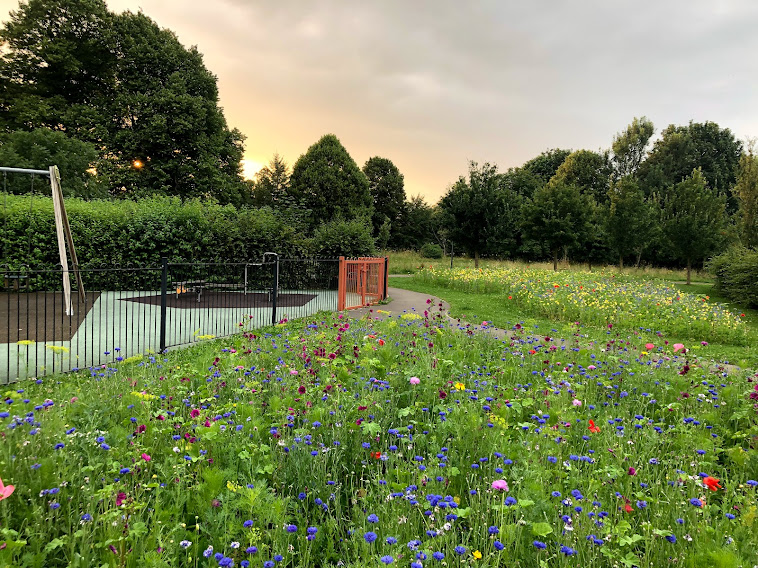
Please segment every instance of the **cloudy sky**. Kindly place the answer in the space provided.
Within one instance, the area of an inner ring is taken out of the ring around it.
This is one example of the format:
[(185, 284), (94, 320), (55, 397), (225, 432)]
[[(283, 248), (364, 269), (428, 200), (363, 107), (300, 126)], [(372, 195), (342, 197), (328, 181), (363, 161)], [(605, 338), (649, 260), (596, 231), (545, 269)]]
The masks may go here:
[[(468, 160), (495, 162), (505, 171), (552, 147), (601, 150), (636, 116), (648, 116), (659, 131), (667, 125), (709, 120), (731, 129), (738, 138), (758, 136), (758, 7), (756, 0), (607, 0), (455, 1), (441, 0), (321, 1), (191, 0), (106, 0), (111, 11), (141, 10), (163, 27), (171, 28), (185, 45), (198, 45), (209, 69), (218, 76), (222, 104), (229, 124), (245, 133), (248, 172), (279, 153), (291, 164), (324, 133), (336, 134), (360, 166), (374, 155), (390, 158), (405, 175), (407, 194), (421, 194), (434, 203), (467, 168)], [(16, 0), (0, 0), (0, 19), (19, 4)]]

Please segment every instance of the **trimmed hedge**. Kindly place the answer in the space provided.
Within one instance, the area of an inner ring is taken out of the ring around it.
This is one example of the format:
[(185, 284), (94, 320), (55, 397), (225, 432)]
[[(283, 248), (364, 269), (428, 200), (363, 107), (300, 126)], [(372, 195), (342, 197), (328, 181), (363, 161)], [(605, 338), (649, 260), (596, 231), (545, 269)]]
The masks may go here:
[[(281, 216), (271, 209), (242, 209), (199, 201), (182, 202), (177, 198), (162, 197), (133, 201), (86, 201), (72, 198), (66, 200), (66, 207), (79, 260), (82, 266), (116, 265), (159, 266), (161, 256), (167, 256), (171, 262), (239, 262), (258, 259), (267, 251), (277, 252), (284, 257), (305, 257), (311, 255), (311, 242), (301, 230), (288, 224)], [(59, 262), (52, 198), (4, 195), (0, 197), (6, 204), (0, 203), (0, 246), (2, 250), (2, 263), (17, 268), (21, 266), (55, 266)]]
[(717, 289), (725, 296), (731, 300), (747, 307), (758, 307), (758, 251), (741, 247), (733, 247), (710, 261), (709, 266), (710, 270), (714, 272), (717, 280)]

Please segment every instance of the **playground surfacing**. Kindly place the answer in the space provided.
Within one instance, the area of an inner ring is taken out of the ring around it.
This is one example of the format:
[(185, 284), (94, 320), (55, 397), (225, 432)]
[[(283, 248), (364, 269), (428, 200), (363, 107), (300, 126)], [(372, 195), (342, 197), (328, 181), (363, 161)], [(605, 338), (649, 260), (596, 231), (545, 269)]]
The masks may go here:
[[(78, 310), (74, 302), (75, 315), (71, 318), (71, 333), (50, 338), (43, 335), (27, 335), (25, 342), (7, 341), (0, 343), (0, 384), (20, 379), (80, 368), (99, 367), (137, 355), (158, 352), (160, 343), (160, 294), (154, 291), (120, 291), (92, 294), (93, 301), (88, 311)], [(196, 294), (168, 294), (166, 317), (166, 346), (170, 348), (190, 345), (206, 338), (230, 335), (245, 329), (253, 329), (272, 324), (272, 305), (266, 291), (243, 292), (224, 292), (204, 291), (198, 303)], [(322, 310), (337, 310), (337, 290), (290, 290), (280, 292), (277, 299), (277, 320), (302, 318)], [(6, 321), (17, 317), (15, 313), (5, 313)], [(5, 339), (16, 337), (9, 332)]]
[(69, 340), (79, 327), (95, 301), (99, 296), (99, 292), (90, 293), (87, 304), (76, 304), (76, 308), (71, 316), (65, 314), (65, 306), (62, 292), (40, 292), (36, 293), (9, 293), (0, 294), (0, 343), (15, 343), (22, 340), (41, 341)]

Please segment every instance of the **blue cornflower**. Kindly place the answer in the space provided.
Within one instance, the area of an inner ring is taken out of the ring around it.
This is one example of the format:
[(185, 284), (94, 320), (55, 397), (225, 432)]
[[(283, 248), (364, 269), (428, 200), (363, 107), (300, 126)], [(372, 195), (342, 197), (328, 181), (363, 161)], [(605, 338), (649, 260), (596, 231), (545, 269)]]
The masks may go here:
[(285, 528), (288, 533), (293, 533), (297, 532), (298, 529), (296, 525), (292, 524), (288, 525), (287, 524)]
[(551, 493), (552, 497), (560, 498), (562, 496), (560, 492), (556, 491), (554, 491)]
[(668, 542), (672, 543), (676, 543), (677, 541), (676, 536), (672, 534), (671, 535), (667, 535), (665, 538)]
[(397, 539), (394, 537), (391, 536), (386, 538), (386, 543), (390, 545), (393, 545), (397, 543)]
[(86, 513), (81, 516), (81, 521), (84, 522), (89, 522), (92, 520), (92, 516), (88, 513)]
[(364, 540), (368, 543), (372, 543), (377, 539), (377, 535), (375, 532), (369, 531), (370, 532), (366, 532), (363, 536)]
[(264, 567), (265, 568), (274, 568), (275, 564), (274, 562), (269, 560), (270, 561), (265, 561), (263, 565)]
[(274, 556), (273, 559), (276, 562), (280, 562), (283, 560), (283, 556), (278, 554)]
[(440, 561), (444, 559), (446, 557), (445, 556), (442, 552), (438, 551), (436, 552), (434, 552), (432, 556), (433, 556), (434, 559)]
[(502, 551), (505, 547), (500, 541), (496, 540), (493, 545), (494, 545), (494, 548), (498, 551)]
[(701, 500), (696, 498), (693, 498), (689, 501), (691, 505), (698, 507), (702, 507), (703, 505), (702, 501)]
[(318, 528), (312, 526), (307, 528), (306, 533), (309, 535), (314, 535), (318, 532)]
[(496, 526), (490, 526), (488, 529), (488, 533), (491, 535), (498, 534), (499, 532), (499, 528)]
[(370, 523), (378, 523), (379, 521), (379, 519), (377, 515), (375, 514), (371, 514), (367, 517), (367, 521)]
[(457, 554), (461, 555), (465, 554), (466, 550), (466, 548), (462, 546), (458, 545), (460, 546), (456, 546), (455, 549), (454, 549)]
[(258, 550), (256, 546), (250, 546), (244, 551), (248, 554), (252, 554), (250, 555), (257, 553)]
[(636, 504), (639, 509), (643, 509), (647, 507), (647, 502), (643, 500), (638, 500), (636, 503)]
[(391, 564), (394, 562), (394, 558), (393, 557), (389, 555), (385, 555), (380, 558), (381, 562), (387, 565)]
[(222, 557), (222, 558), (219, 562), (219, 566), (222, 567), (231, 567), (235, 564), (234, 563), (232, 559), (228, 557)]
[(130, 468), (121, 468), (120, 470), (120, 474), (124, 475), (130, 473)]
[(546, 548), (548, 546), (543, 542), (535, 540), (534, 542), (533, 540), (533, 546), (536, 548), (541, 550)]
[(560, 552), (566, 555), (567, 556), (572, 556), (577, 554), (576, 550), (567, 546), (563, 545), (560, 549)]
[(253, 525), (253, 521), (251, 520), (247, 520), (243, 523), (243, 527), (246, 528), (251, 528)]

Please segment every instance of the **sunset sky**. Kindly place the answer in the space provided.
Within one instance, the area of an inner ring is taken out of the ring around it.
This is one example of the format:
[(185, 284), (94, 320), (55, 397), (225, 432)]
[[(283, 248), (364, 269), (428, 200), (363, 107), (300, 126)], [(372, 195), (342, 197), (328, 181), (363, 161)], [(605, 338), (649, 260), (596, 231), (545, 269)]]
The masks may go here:
[[(228, 123), (246, 134), (246, 172), (250, 173), (278, 152), (291, 164), (326, 132), (336, 134), (360, 166), (374, 155), (390, 158), (404, 174), (407, 194), (422, 194), (433, 204), (466, 169), (468, 160), (495, 162), (502, 170), (519, 165), (544, 150), (554, 147), (599, 150), (610, 146), (613, 136), (637, 116), (648, 116), (659, 132), (669, 124), (710, 120), (731, 129), (738, 138), (758, 136), (758, 7), (756, 0), (668, 0), (625, 2), (612, 0), (451, 2), (446, 0), (358, 2), (351, 1), (155, 0), (106, 0), (111, 11), (140, 10), (164, 27), (172, 29), (186, 46), (197, 45), (209, 69), (218, 76), (221, 100)], [(0, 19), (18, 6), (18, 0), (0, 0)]]

